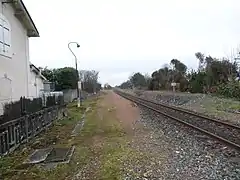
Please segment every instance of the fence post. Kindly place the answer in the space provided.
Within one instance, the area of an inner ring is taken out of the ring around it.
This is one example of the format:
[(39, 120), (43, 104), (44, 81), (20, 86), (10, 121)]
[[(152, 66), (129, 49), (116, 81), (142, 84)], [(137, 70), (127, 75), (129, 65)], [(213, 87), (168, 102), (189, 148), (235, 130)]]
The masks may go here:
[(26, 109), (25, 105), (26, 107), (25, 97), (21, 97), (20, 99), (21, 109), (21, 116), (25, 117), (24, 118), (25, 123), (23, 124), (25, 124), (25, 128), (26, 142), (28, 142), (28, 116), (26, 116)]
[(20, 98), (20, 107), (21, 117), (23, 114), (23, 100), (21, 96)]
[(23, 117), (25, 118), (25, 130), (26, 138), (26, 142), (28, 142), (28, 117), (27, 116)]
[(26, 114), (26, 98), (25, 97), (21, 97), (20, 99), (21, 109), (21, 116), (27, 115)]

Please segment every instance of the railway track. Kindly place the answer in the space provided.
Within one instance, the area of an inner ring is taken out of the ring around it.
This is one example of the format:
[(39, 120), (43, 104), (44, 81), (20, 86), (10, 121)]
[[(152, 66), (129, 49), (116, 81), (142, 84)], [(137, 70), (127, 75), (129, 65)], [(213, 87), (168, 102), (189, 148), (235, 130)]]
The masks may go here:
[(123, 97), (127, 99), (143, 106), (154, 111), (179, 122), (203, 133), (221, 142), (238, 150), (240, 150), (240, 127), (220, 120), (214, 119), (204, 115), (191, 111), (177, 107), (151, 101), (141, 98), (135, 96), (130, 94), (115, 90), (116, 93)]

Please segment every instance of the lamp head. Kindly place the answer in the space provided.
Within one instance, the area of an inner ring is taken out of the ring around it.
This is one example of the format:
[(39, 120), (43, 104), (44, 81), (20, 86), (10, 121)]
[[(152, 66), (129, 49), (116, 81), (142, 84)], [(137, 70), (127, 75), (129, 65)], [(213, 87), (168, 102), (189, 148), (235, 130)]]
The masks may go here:
[(77, 48), (81, 47), (79, 46), (81, 45), (77, 44)]

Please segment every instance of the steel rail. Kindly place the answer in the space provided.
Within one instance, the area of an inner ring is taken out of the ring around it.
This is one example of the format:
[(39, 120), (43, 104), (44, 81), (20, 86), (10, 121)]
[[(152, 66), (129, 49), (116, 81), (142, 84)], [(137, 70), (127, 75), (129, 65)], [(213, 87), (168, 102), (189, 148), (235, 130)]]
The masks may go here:
[[(213, 118), (210, 117), (200, 113), (185, 109), (183, 109), (183, 108), (170, 105), (169, 105), (162, 103), (157, 102), (142, 98), (134, 96), (135, 95), (126, 94), (128, 95), (133, 96), (131, 97), (137, 98), (144, 101), (157, 105), (161, 106), (177, 111), (189, 114), (194, 116), (198, 118), (202, 118), (207, 120), (216, 122), (221, 124), (224, 125), (235, 128), (240, 130), (240, 126), (236, 125), (226, 122)], [(122, 93), (124, 92), (119, 92)], [(127, 93), (123, 93), (125, 94)]]
[[(182, 108), (181, 110), (173, 108), (170, 107), (172, 106), (164, 105), (151, 101), (141, 98), (137, 97), (133, 95), (115, 90), (116, 93), (121, 96), (133, 102), (134, 102), (154, 111), (163, 115), (177, 121), (181, 123), (197, 130), (200, 132), (201, 132), (208, 135), (217, 140), (221, 142), (238, 150), (240, 150), (240, 144), (235, 143), (227, 139), (217, 135), (213, 133), (196, 126), (188, 122), (182, 120), (178, 118), (161, 111), (155, 107), (153, 107), (146, 103), (151, 103), (157, 105), (165, 107), (169, 107), (174, 110), (182, 112), (193, 115), (197, 117), (203, 118), (214, 122), (220, 123), (224, 125), (238, 129), (240, 129), (240, 127), (238, 126), (223, 122), (223, 124), (221, 121), (214, 119), (212, 119), (206, 116), (202, 115), (195, 114), (189, 113), (191, 111), (182, 111)], [(208, 118), (205, 118), (206, 117)]]
[(226, 122), (213, 118), (210, 117), (200, 113), (185, 109), (184, 109), (180, 107), (173, 106), (167, 105), (163, 103), (159, 103), (145, 99), (141, 98), (139, 98), (139, 99), (152, 103), (156, 105), (160, 105), (167, 108), (171, 108), (170, 109), (178, 111), (189, 114), (199, 118), (202, 118), (207, 120), (216, 122), (221, 124), (224, 125), (238, 129), (240, 129), (240, 126), (239, 126)]
[(189, 114), (199, 118), (202, 118), (207, 120), (216, 122), (221, 124), (224, 125), (235, 128), (240, 130), (240, 126), (239, 126), (226, 122), (213, 118), (210, 117), (200, 113), (185, 109), (171, 105), (169, 105), (162, 103), (157, 102), (142, 98), (134, 96), (135, 95), (129, 95), (132, 96), (144, 101), (155, 104), (156, 105), (162, 106), (173, 110)]

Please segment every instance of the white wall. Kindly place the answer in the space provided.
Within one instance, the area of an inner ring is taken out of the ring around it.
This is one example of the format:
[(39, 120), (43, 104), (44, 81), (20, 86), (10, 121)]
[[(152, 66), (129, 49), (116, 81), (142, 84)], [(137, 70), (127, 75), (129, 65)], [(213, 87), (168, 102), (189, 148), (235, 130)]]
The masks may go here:
[[(18, 100), (22, 96), (29, 96), (28, 83), (30, 69), (29, 64), (29, 41), (27, 35), (27, 31), (22, 25), (19, 20), (15, 17), (14, 12), (10, 4), (4, 4), (0, 3), (0, 13), (2, 13), (9, 22), (11, 27), (11, 53), (12, 57), (6, 57), (0, 54), (0, 102), (6, 101), (2, 99), (7, 99)], [(7, 82), (3, 74), (7, 75), (8, 80), (12, 83)], [(11, 91), (7, 93), (6, 91)], [(0, 112), (1, 108), (0, 106)]]
[(40, 76), (35, 73), (36, 72), (30, 71), (29, 86), (29, 97), (33, 98), (38, 97), (41, 95), (41, 90), (45, 89), (44, 88), (43, 81), (43, 79), (39, 77)]
[(37, 93), (38, 91), (37, 97), (39, 97), (43, 91), (44, 89), (43, 79), (39, 77), (37, 79)]

